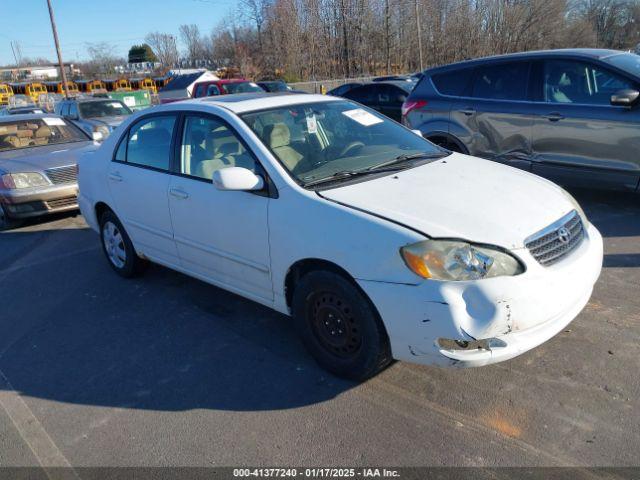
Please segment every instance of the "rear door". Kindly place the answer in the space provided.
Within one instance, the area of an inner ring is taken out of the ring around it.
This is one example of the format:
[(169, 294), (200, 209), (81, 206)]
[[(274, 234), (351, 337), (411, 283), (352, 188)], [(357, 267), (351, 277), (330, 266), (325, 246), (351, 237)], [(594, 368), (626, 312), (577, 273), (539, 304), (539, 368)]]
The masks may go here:
[(110, 165), (108, 176), (108, 184), (116, 205), (116, 213), (132, 239), (135, 246), (151, 259), (172, 266), (178, 266), (178, 257), (174, 240), (168, 202), (169, 172), (172, 154), (171, 145), (176, 118), (174, 114), (163, 113), (145, 116), (132, 125), (122, 140)]
[(539, 113), (533, 131), (534, 172), (561, 183), (580, 186), (597, 186), (601, 188), (617, 188), (636, 189), (640, 176), (640, 110), (636, 107), (611, 106), (611, 95), (622, 89), (640, 89), (635, 82), (597, 63), (580, 59), (545, 59), (539, 66), (540, 101), (536, 107)]
[(528, 86), (530, 73), (530, 61), (511, 61), (477, 66), (475, 70), (468, 98), (460, 98), (452, 107), (450, 115), (452, 125), (456, 125), (466, 132), (465, 144), (471, 154), (529, 170), (530, 166), (532, 129), (534, 120), (530, 107)]

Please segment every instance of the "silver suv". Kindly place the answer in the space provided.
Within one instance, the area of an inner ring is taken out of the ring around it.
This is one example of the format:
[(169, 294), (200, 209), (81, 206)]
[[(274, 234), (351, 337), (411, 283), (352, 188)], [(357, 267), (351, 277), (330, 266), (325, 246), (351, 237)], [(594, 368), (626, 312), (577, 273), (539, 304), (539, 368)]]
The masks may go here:
[(56, 104), (54, 112), (73, 123), (84, 131), (91, 137), (96, 138), (95, 133), (102, 138), (99, 140), (104, 140), (127, 117), (133, 113), (129, 108), (120, 101), (101, 97), (80, 97), (64, 100)]
[(587, 49), (528, 52), (478, 59), (426, 70), (422, 79), (403, 105), (403, 123), (413, 129), (419, 129), (426, 138), (448, 149), (494, 160), (524, 169), (566, 185), (638, 190), (640, 177), (640, 56), (612, 50)]

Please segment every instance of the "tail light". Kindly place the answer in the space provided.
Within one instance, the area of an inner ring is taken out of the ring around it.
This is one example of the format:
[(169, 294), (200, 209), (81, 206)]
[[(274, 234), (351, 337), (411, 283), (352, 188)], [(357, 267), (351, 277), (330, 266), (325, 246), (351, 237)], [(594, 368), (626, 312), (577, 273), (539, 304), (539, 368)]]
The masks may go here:
[(427, 105), (427, 101), (423, 100), (407, 100), (402, 104), (401, 111), (403, 117), (409, 114), (412, 110), (416, 109), (421, 108)]

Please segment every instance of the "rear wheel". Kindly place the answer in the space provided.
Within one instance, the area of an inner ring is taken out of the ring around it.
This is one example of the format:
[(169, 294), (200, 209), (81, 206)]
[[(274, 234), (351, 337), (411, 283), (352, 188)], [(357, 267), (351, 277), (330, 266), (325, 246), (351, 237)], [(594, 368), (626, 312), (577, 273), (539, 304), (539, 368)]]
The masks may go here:
[(376, 374), (387, 366), (392, 360), (388, 338), (383, 324), (372, 304), (364, 294), (349, 281), (336, 273), (323, 271), (309, 272), (303, 277), (295, 288), (292, 305), (292, 311), (296, 328), (309, 352), (322, 367), (338, 376), (356, 380), (363, 380)]
[(129, 237), (121, 223), (114, 213), (110, 211), (106, 211), (101, 218), (101, 237), (103, 250), (112, 268), (120, 275), (126, 278), (132, 277), (140, 273), (148, 263), (139, 257), (136, 252)]

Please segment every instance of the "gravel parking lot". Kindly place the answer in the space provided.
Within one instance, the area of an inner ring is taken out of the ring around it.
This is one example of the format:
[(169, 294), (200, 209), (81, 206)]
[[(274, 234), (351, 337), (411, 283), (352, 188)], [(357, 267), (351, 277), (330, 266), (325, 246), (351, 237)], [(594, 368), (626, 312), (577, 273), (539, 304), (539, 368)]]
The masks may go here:
[(473, 370), (445, 370), (398, 363), (363, 385), (338, 380), (317, 367), (299, 343), (287, 318), (242, 298), (158, 266), (152, 266), (141, 279), (123, 280), (114, 274), (103, 257), (98, 240), (79, 216), (55, 217), (0, 234), (0, 426), (0, 465), (124, 466), (143, 465), (202, 466), (289, 465), (498, 466), (545, 465), (612, 466), (637, 465), (640, 448), (640, 375), (640, 197), (629, 194), (573, 192), (605, 238), (604, 269), (589, 305), (567, 330), (541, 347), (508, 362)]

